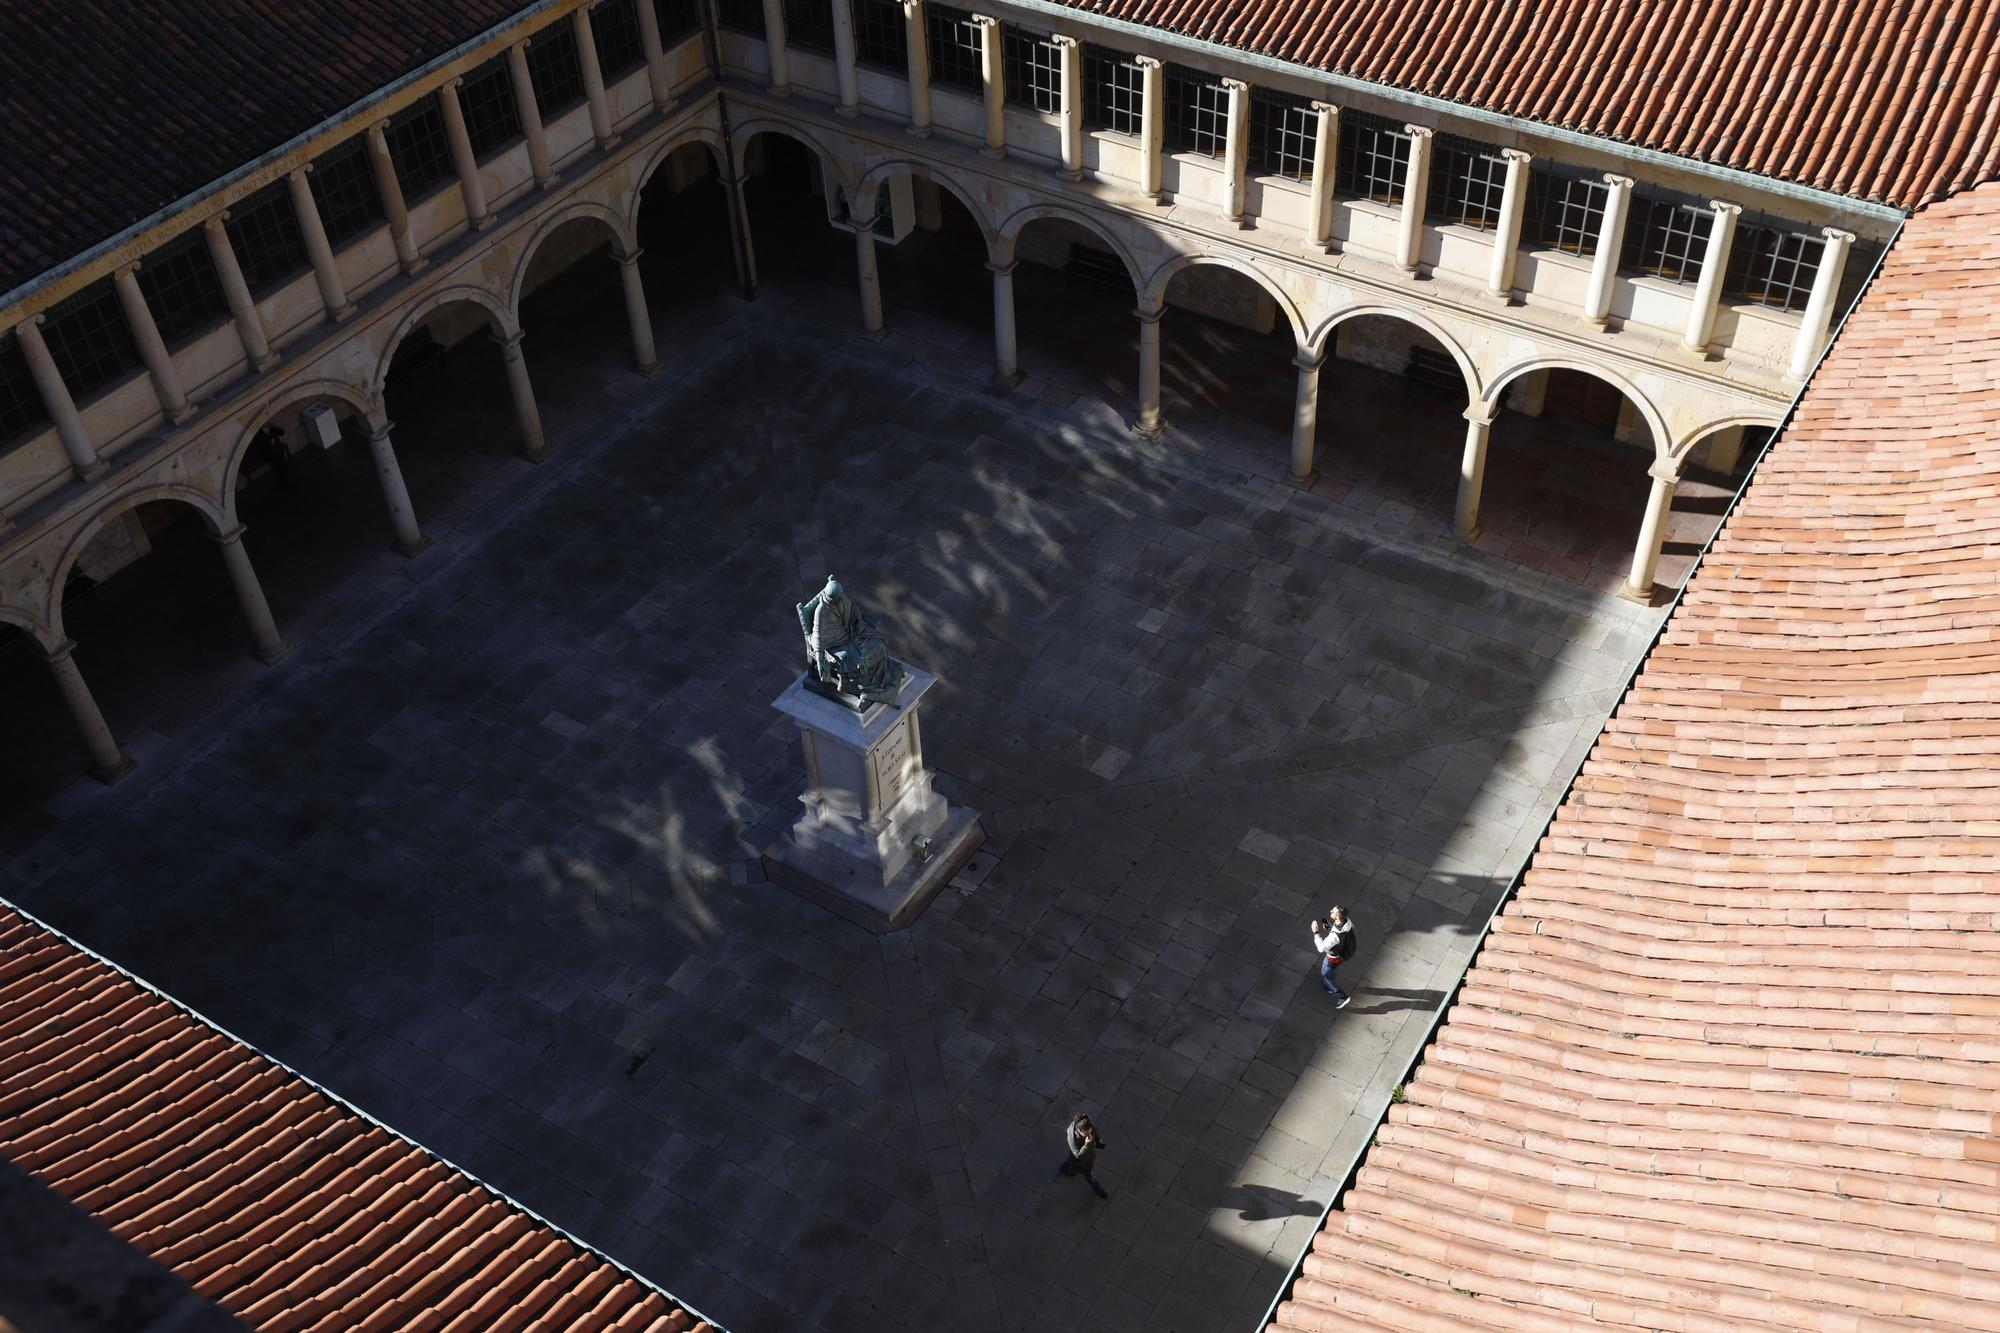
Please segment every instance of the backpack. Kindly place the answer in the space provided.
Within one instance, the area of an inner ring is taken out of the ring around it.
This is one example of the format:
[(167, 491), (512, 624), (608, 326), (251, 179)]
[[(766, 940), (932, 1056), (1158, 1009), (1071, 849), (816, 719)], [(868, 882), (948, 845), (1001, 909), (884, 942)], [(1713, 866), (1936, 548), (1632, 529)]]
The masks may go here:
[(1349, 917), (1343, 926), (1335, 926), (1329, 923), (1329, 927), (1336, 935), (1335, 947), (1331, 955), (1339, 962), (1344, 963), (1353, 957), (1358, 950), (1358, 932), (1353, 918)]

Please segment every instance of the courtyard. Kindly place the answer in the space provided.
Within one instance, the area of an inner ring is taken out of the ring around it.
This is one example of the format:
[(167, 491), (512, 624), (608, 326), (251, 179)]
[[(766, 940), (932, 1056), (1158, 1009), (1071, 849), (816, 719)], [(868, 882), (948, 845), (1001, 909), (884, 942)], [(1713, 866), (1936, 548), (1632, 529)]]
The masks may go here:
[[(702, 289), (654, 304), (667, 373), (642, 381), (618, 369), (618, 321), (584, 285), (530, 333), (554, 457), (537, 468), (510, 458), (487, 363), (453, 353), (396, 417), (431, 550), (403, 561), (363, 524), (266, 521), (250, 539), (295, 650), (273, 669), (244, 662), (225, 596), (190, 643), (185, 688), (148, 694), (135, 772), (116, 787), (66, 786), (18, 821), (1, 892), (734, 1329), (1253, 1329), (1340, 1183), (1663, 614), (1602, 595), (1590, 576), (1451, 541), (1448, 518), (1378, 483), (1415, 445), (1380, 442), (1418, 408), (1358, 368), (1343, 429), (1372, 444), (1308, 492), (1283, 485), (1283, 430), (1229, 417), (1223, 376), (1214, 401), (1170, 400), (1168, 433), (1144, 443), (1086, 357), (1024, 354), (1029, 381), (1005, 398), (981, 386), (982, 329), (911, 298), (879, 346), (852, 336), (851, 292), (794, 276), (749, 303)], [(764, 882), (760, 858), (797, 812), (798, 746), (769, 704), (802, 664), (793, 607), (831, 571), (855, 591), (898, 655), (940, 675), (924, 715), (927, 756), (947, 796), (983, 813), (987, 845), (911, 931), (873, 937)], [(1305, 922), (1337, 900), (1359, 920), (1363, 949), (1342, 979), (1357, 1001), (1337, 1014), (1319, 988)], [(1108, 1203), (1055, 1174), (1062, 1124), (1081, 1107), (1100, 1122)]]

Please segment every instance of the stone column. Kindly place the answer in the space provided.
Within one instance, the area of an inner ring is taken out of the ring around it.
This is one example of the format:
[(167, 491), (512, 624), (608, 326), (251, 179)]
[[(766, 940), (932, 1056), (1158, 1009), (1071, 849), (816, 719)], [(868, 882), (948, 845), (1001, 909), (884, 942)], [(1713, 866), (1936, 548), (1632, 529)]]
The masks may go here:
[(1620, 591), (1621, 595), (1642, 604), (1650, 604), (1654, 594), (1654, 581), (1663, 545), (1665, 526), (1679, 475), (1672, 464), (1657, 459), (1648, 471), (1652, 481), (1645, 512), (1636, 544), (1634, 557), (1627, 583)]
[(507, 54), (512, 85), (533, 175), (538, 187), (545, 189), (554, 184), (558, 177), (553, 167), (546, 135), (526, 57), (528, 41), (524, 40), (509, 47)]
[(855, 227), (857, 266), (864, 334), (869, 340), (879, 342), (887, 336), (882, 307), (874, 232), (864, 221), (857, 219)]
[(1134, 59), (1141, 72), (1140, 192), (1159, 203), (1163, 193), (1164, 114), (1165, 102), (1163, 61), (1139, 55)]
[(1334, 212), (1334, 196), (1339, 136), (1339, 107), (1316, 100), (1312, 105), (1316, 115), (1313, 168), (1309, 206), (1309, 236), (1315, 244), (1330, 246)]
[(645, 0), (639, 0), (636, 6), (642, 49), (647, 68), (649, 88), (656, 112), (664, 114), (678, 104), (673, 95), (656, 8)]
[(1302, 352), (1293, 360), (1298, 373), (1291, 447), (1290, 470), (1286, 480), (1291, 485), (1302, 488), (1309, 487), (1313, 481), (1316, 440), (1317, 405), (1319, 377), (1326, 353), (1322, 350), (1314, 355)]
[(644, 288), (638, 262), (642, 251), (635, 249), (628, 254), (614, 251), (613, 256), (619, 266), (625, 307), (634, 350), (634, 371), (642, 376), (649, 377), (659, 372), (663, 365), (657, 355)]
[(48, 349), (40, 328), (45, 316), (36, 313), (14, 327), (14, 334), (74, 473), (81, 480), (91, 480), (103, 473), (107, 465), (101, 462), (67, 387)]
[(1608, 174), (1603, 178), (1607, 188), (1599, 235), (1590, 273), (1583, 311), (1586, 321), (1601, 328), (1607, 323), (1618, 268), (1634, 182), (1630, 177)]
[(1493, 418), (1487, 415), (1482, 404), (1476, 404), (1465, 411), (1464, 416), (1467, 426), (1455, 512), (1454, 531), (1460, 539), (1468, 543), (1476, 541), (1480, 534), (1479, 514), (1490, 429)]
[(1244, 224), (1247, 191), (1249, 112), (1249, 84), (1239, 80), (1226, 78), (1221, 81), (1227, 93), (1227, 114), (1224, 157), (1225, 175), (1224, 215), (1228, 220)]
[(980, 30), (982, 86), (984, 123), (984, 155), (993, 158), (1005, 157), (1005, 95), (1002, 28), (999, 19), (975, 13), (973, 20)]
[(837, 113), (849, 117), (859, 116), (860, 108), (856, 45), (850, 0), (831, 0), (833, 39), (838, 91)]
[(927, 26), (923, 0), (903, 0), (902, 5), (906, 27), (908, 93), (911, 103), (909, 133), (918, 137), (929, 137), (932, 125), (929, 89)]
[(91, 756), (91, 774), (107, 786), (114, 783), (134, 767), (134, 761), (120, 750), (94, 698), (73, 659), (74, 642), (66, 640), (55, 648), (43, 648), (44, 658)]
[(242, 612), (251, 631), (254, 655), (267, 663), (275, 662), (289, 651), (278, 630), (247, 552), (241, 541), (245, 529), (240, 524), (228, 533), (210, 534), (220, 550)]
[(415, 556), (432, 545), (420, 530), (391, 438), (391, 423), (385, 420), (367, 425), (366, 436), (395, 534), (395, 550), (406, 556)]
[(609, 151), (621, 140), (613, 128), (611, 114), (589, 14), (590, 5), (586, 4), (572, 11), (571, 18), (594, 142), (600, 151)]
[(114, 272), (114, 286), (129, 327), (142, 359), (147, 367), (161, 405), (170, 421), (177, 424), (192, 416), (193, 408), (183, 390), (175, 367), (136, 279), (139, 261), (131, 261)]
[(1690, 351), (1705, 352), (1712, 335), (1740, 206), (1723, 201), (1710, 201), (1713, 212), (1709, 236), (1683, 342)]
[(1073, 182), (1081, 180), (1084, 173), (1083, 130), (1083, 101), (1081, 67), (1081, 45), (1075, 37), (1055, 33), (1050, 40), (1058, 49), (1060, 94), (1059, 125), (1061, 149), (1062, 175)]
[(501, 347), (508, 386), (522, 438), (518, 452), (521, 457), (532, 463), (542, 462), (551, 451), (544, 437), (532, 385), (521, 349), (524, 334), (515, 332), (507, 335), (495, 334), (494, 339)]
[(730, 222), (733, 258), (737, 269), (740, 291), (744, 300), (754, 300), (757, 292), (758, 280), (752, 235), (749, 227), (743, 176), (731, 176), (724, 181)]
[(437, 94), (439, 107), (468, 222), (474, 231), (481, 231), (492, 225), (495, 219), (486, 199), (477, 161), (463, 116), (458, 89), (464, 80), (453, 78), (440, 87)]
[(339, 323), (352, 316), (357, 308), (348, 298), (307, 178), (311, 168), (309, 164), (295, 169), (287, 175), (287, 186), (294, 213), (299, 225), (303, 242), (313, 268), (327, 318), (332, 322)]
[(1423, 126), (1405, 125), (1410, 142), (1404, 182), (1397, 265), (1408, 274), (1415, 276), (1420, 266), (1427, 193), (1432, 131)]
[(415, 243), (410, 218), (386, 140), (388, 121), (384, 119), (373, 124), (366, 131), (367, 148), (375, 180), (391, 235), (401, 266), (406, 274), (414, 275), (423, 271), (428, 265)]
[(1140, 362), (1138, 391), (1139, 397), (1137, 417), (1132, 428), (1134, 433), (1149, 439), (1158, 439), (1164, 428), (1161, 412), (1161, 336), (1160, 323), (1164, 308), (1148, 309), (1143, 306), (1134, 312), (1140, 324), (1139, 339)]
[(789, 69), (786, 28), (782, 0), (762, 0), (762, 5), (769, 66), (769, 91), (779, 94), (789, 93)]
[(237, 261), (224, 224), (229, 214), (224, 210), (205, 219), (203, 225), (204, 239), (238, 332), (246, 358), (257, 372), (267, 369), (279, 359), (270, 349), (263, 323)]
[(1803, 380), (1810, 373), (1825, 348), (1835, 302), (1855, 234), (1831, 227), (1823, 229), (1824, 246), (1792, 355), (1789, 371), (1792, 378)]
[(1013, 389), (1023, 378), (1018, 365), (1017, 335), (1012, 278), (1018, 263), (1010, 262), (1004, 265), (989, 263), (988, 267), (993, 276), (993, 298), (995, 325), (996, 363), (995, 387), (1002, 390)]
[(1493, 241), (1493, 251), (1488, 283), (1489, 294), (1502, 300), (1510, 300), (1513, 288), (1526, 195), (1531, 155), (1518, 149), (1504, 149), (1502, 155), (1507, 162), (1501, 210)]

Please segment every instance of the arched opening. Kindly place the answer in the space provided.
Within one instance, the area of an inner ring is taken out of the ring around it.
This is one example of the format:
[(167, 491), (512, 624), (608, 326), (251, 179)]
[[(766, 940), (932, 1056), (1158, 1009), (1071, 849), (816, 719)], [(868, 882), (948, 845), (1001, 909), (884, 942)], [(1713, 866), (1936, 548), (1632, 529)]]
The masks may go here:
[(730, 203), (717, 149), (696, 139), (676, 146), (654, 167), (639, 193), (635, 231), (641, 251), (640, 269), (647, 306), (656, 320), (657, 354), (669, 366), (692, 349), (695, 342), (722, 317), (721, 304), (737, 297), (736, 260), (731, 235)]
[[(440, 510), (528, 447), (507, 366), (501, 321), (495, 311), (475, 300), (459, 298), (432, 308), (399, 336), (378, 376), (387, 416), (393, 427), (397, 454), (418, 513), (432, 524)], [(515, 353), (531, 357), (543, 349), (524, 346)], [(562, 341), (545, 333), (541, 343)]]
[(1416, 322), (1381, 313), (1363, 313), (1341, 319), (1325, 334), (1318, 388), (1316, 490), (1354, 506), (1434, 530), (1451, 523), (1471, 389), (1455, 356), (1437, 336)]
[(1161, 323), (1161, 407), (1165, 420), (1184, 433), (1241, 448), (1256, 458), (1282, 462), (1288, 455), (1298, 379), (1298, 337), (1287, 313), (1270, 291), (1249, 275), (1221, 263), (1194, 262), (1182, 266), (1169, 277), (1162, 298), (1165, 310)]
[[(593, 212), (573, 214), (539, 236), (521, 269), (514, 297), (527, 353), (533, 360), (538, 398), (544, 410), (557, 413), (602, 401), (638, 360), (628, 310), (617, 233), (605, 216)], [(647, 364), (653, 362), (650, 317), (644, 330)]]
[(1136, 406), (1138, 334), (1134, 313), (1139, 301), (1130, 269), (1104, 236), (1069, 217), (1045, 215), (1027, 220), (1014, 240), (1014, 296), (1021, 368), (1028, 392), (1051, 392), (1063, 402), (1085, 394), (1101, 397), (1130, 418)]
[(829, 225), (831, 218), (845, 216), (847, 200), (828, 163), (807, 142), (776, 131), (759, 131), (744, 144), (744, 207), (760, 288), (775, 288), (830, 321), (852, 323), (856, 280), (855, 246), (851, 236)]
[(891, 325), (947, 360), (963, 352), (963, 368), (972, 370), (991, 365), (992, 310), (990, 257), (984, 233), (975, 214), (952, 186), (929, 176), (896, 169), (879, 178), (876, 185), (875, 244), (884, 306), (910, 317)]

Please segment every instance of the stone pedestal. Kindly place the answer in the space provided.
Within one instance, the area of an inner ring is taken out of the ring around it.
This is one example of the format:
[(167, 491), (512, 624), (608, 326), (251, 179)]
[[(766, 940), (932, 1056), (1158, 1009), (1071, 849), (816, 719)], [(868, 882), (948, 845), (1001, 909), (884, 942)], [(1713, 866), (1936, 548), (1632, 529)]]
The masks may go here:
[(872, 704), (860, 712), (808, 689), (802, 675), (772, 705), (799, 726), (807, 779), (800, 800), (804, 810), (787, 837), (765, 856), (771, 880), (873, 931), (884, 932), (907, 927), (984, 839), (975, 811), (951, 807), (934, 789), (922, 756), (918, 711), (922, 697), (936, 681), (934, 675), (904, 664), (905, 679), (895, 704)]

